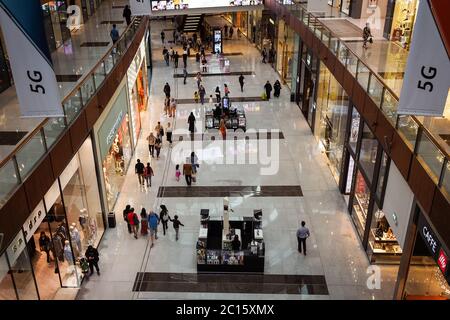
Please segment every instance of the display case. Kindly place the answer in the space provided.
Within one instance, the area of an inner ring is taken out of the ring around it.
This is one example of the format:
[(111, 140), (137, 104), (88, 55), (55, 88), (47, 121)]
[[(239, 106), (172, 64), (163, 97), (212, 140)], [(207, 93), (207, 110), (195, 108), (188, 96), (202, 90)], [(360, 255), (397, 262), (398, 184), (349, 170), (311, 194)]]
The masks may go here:
[(241, 107), (227, 109), (223, 109), (219, 104), (219, 107), (215, 109), (211, 110), (207, 110), (205, 113), (205, 130), (212, 129), (219, 129), (221, 119), (224, 117), (225, 119), (225, 125), (227, 129), (231, 129), (235, 131), (241, 128), (245, 133), (246, 129), (246, 118), (244, 109)]

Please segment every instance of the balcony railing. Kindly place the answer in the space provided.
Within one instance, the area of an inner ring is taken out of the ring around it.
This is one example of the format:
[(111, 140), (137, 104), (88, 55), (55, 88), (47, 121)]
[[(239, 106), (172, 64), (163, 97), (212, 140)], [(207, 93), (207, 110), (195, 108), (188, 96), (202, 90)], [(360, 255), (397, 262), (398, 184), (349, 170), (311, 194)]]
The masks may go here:
[(307, 11), (303, 4), (287, 0), (276, 0), (284, 6), (295, 16), (306, 25), (325, 46), (331, 50), (350, 73), (356, 78), (358, 82), (399, 133), (402, 138), (408, 146), (417, 156), (425, 166), (430, 176), (438, 186), (444, 190), (450, 200), (450, 157), (446, 150), (441, 147), (432, 134), (415, 116), (403, 115), (398, 115), (397, 110), (399, 98), (395, 93), (384, 81), (380, 76), (367, 65), (337, 36), (318, 19), (320, 19)]
[(92, 97), (96, 95), (103, 82), (126, 52), (140, 26), (148, 20), (140, 17), (135, 17), (132, 22), (122, 34), (119, 39), (90, 71), (84, 76), (79, 84), (63, 99), (62, 104), (65, 116), (58, 118), (47, 118), (42, 121), (33, 132), (12, 151), (8, 157), (3, 160), (0, 165), (0, 208), (4, 205), (9, 197), (34, 169), (41, 159), (52, 147), (65, 130), (70, 127), (71, 123), (75, 120), (82, 110), (89, 102)]

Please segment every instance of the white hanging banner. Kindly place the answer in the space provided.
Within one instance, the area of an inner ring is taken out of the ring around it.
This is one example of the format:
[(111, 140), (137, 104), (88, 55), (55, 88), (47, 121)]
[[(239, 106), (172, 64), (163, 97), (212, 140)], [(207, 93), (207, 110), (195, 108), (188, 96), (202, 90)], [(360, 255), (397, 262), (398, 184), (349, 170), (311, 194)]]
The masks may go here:
[(22, 117), (60, 117), (64, 115), (55, 74), (52, 66), (51, 57), (46, 39), (43, 21), (43, 15), (40, 0), (25, 0), (21, 1), (13, 0), (0, 0), (0, 22), (9, 57)]
[(403, 114), (423, 116), (442, 116), (443, 114), (450, 85), (450, 61), (431, 12), (429, 4), (427, 0), (419, 1), (419, 5), (412, 39), (411, 48), (408, 59), (402, 87), (398, 109), (398, 114)]
[(150, 15), (151, 13), (151, 0), (130, 0), (130, 6), (131, 14), (134, 16), (146, 15)]

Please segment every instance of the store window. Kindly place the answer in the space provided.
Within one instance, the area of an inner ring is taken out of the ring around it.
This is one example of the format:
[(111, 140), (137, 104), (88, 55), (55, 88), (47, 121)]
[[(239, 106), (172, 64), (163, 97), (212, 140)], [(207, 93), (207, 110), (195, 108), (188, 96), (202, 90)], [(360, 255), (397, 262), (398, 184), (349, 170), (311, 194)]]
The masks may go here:
[(378, 147), (379, 143), (374, 135), (371, 131), (367, 124), (364, 124), (359, 157), (359, 161), (366, 174), (368, 178), (370, 183), (372, 182), (377, 155)]
[(391, 40), (397, 43), (406, 49), (409, 49), (411, 43), (412, 37), (412, 32), (418, 7), (418, 0), (396, 0), (395, 5), (392, 21), (391, 34)]
[(22, 230), (14, 239), (6, 251), (10, 267), (10, 272), (13, 278), (19, 300), (38, 300), (38, 295), (35, 281), (34, 280), (29, 254)]
[(389, 157), (383, 150), (380, 168), (377, 184), (377, 188), (376, 193), (379, 200), (383, 199), (384, 193), (383, 195), (384, 185), (386, 180), (386, 176), (388, 172), (387, 169), (389, 161)]
[(399, 263), (402, 252), (401, 248), (387, 220), (383, 211), (379, 209), (376, 203), (374, 203), (373, 213), (372, 218), (369, 235), (369, 239), (367, 248), (367, 252), (369, 259), (372, 263), (386, 264), (393, 263), (397, 264)]
[(355, 107), (353, 107), (352, 110), (352, 117), (350, 130), (349, 143), (348, 143), (352, 151), (356, 154), (356, 151), (357, 145), (360, 129), (361, 118), (359, 113)]
[(132, 154), (131, 135), (129, 125), (129, 117), (127, 112), (128, 106), (127, 101), (126, 86), (123, 86), (118, 96), (114, 102), (107, 116), (101, 125), (97, 133), (99, 144), (100, 154), (100, 158), (102, 162), (102, 169), (108, 210), (112, 211), (122, 186), (125, 180), (125, 174), (131, 159)]
[(358, 170), (356, 175), (355, 186), (355, 190), (353, 199), (352, 212), (352, 217), (359, 235), (363, 239), (364, 237), (365, 229), (369, 207), (370, 199), (370, 189), (362, 174), (360, 170)]
[(7, 260), (6, 253), (5, 253), (0, 256), (0, 300), (17, 300), (17, 296), (15, 290), (13, 281)]
[(292, 74), (293, 57), (294, 51), (294, 31), (283, 21), (285, 20), (280, 20), (278, 28), (278, 41), (276, 51), (277, 56), (276, 59), (276, 67), (279, 74), (280, 74), (283, 81), (285, 83), (290, 87), (291, 84)]

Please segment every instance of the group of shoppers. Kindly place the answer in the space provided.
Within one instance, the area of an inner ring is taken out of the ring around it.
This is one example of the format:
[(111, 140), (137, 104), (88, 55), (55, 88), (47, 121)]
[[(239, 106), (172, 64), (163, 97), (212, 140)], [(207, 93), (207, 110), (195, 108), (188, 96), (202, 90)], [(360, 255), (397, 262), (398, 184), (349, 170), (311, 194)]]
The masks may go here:
[(271, 85), (269, 81), (268, 80), (264, 86), (264, 96), (265, 100), (270, 100), (272, 89), (274, 92), (274, 96), (277, 98), (281, 97), (280, 96), (281, 88), (281, 84), (279, 80), (276, 80), (273, 86)]
[(123, 212), (123, 218), (127, 225), (128, 231), (131, 234), (133, 234), (135, 239), (138, 239), (139, 229), (142, 236), (147, 236), (150, 232), (151, 242), (151, 246), (154, 246), (155, 242), (158, 238), (157, 234), (159, 225), (162, 224), (164, 237), (168, 228), (168, 222), (171, 221), (173, 225), (176, 235), (176, 240), (180, 239), (179, 238), (179, 230), (180, 226), (184, 226), (180, 221), (178, 215), (175, 215), (173, 219), (170, 216), (167, 208), (164, 204), (160, 206), (161, 210), (159, 217), (152, 209), (148, 214), (146, 209), (142, 207), (140, 214), (140, 220), (134, 208), (130, 206), (132, 205), (127, 205)]

